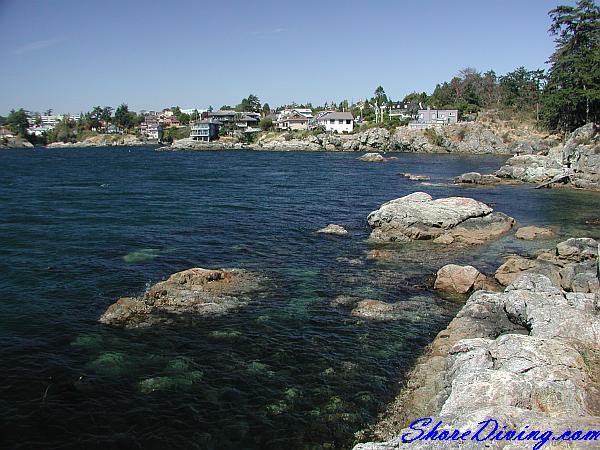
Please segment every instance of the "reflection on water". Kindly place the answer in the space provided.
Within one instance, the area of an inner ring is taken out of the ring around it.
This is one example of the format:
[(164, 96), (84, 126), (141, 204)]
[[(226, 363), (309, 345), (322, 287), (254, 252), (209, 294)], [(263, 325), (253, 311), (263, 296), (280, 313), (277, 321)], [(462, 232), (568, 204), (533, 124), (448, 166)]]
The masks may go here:
[[(503, 158), (402, 154), (385, 164), (371, 165), (356, 160), (356, 154), (230, 152), (160, 153), (148, 148), (114, 149), (3, 151), (0, 158), (4, 170), (0, 175), (0, 244), (3, 299), (0, 303), (1, 437), (11, 448), (211, 448), (216, 449), (345, 448), (351, 444), (353, 434), (380, 411), (421, 349), (446, 325), (461, 305), (438, 298), (424, 287), (426, 278), (447, 262), (470, 263), (485, 271), (494, 271), (504, 254), (549, 246), (555, 241), (525, 243), (508, 236), (488, 246), (461, 252), (432, 251), (422, 243), (391, 247), (396, 252), (390, 260), (368, 259), (366, 215), (384, 202), (420, 189), (438, 196), (467, 195), (494, 205), (523, 223), (557, 227), (561, 237), (572, 235), (599, 237), (598, 194), (568, 191), (533, 190), (527, 186), (461, 187), (448, 184), (452, 177), (467, 171), (489, 172), (500, 165)], [(190, 326), (127, 331), (109, 328), (95, 322), (103, 310), (119, 296), (135, 295), (170, 273), (192, 267), (240, 267), (265, 273), (270, 278), (268, 296), (229, 316), (194, 321)], [(371, 322), (351, 316), (349, 308), (331, 303), (340, 294), (401, 303), (403, 319), (392, 322)], [(325, 237), (313, 232), (329, 223), (339, 223), (351, 231), (348, 238)], [(427, 186), (403, 178), (399, 171), (431, 176)]]

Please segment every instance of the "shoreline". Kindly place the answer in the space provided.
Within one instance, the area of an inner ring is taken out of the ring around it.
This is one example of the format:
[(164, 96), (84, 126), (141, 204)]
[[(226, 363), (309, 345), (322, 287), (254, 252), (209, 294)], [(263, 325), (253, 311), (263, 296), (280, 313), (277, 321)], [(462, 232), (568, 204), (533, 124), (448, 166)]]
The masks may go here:
[[(411, 431), (407, 426), (422, 418), (436, 418), (447, 424), (442, 429), (469, 429), (476, 421), (494, 418), (514, 426), (528, 424), (545, 429), (565, 430), (600, 427), (600, 292), (598, 277), (598, 255), (600, 244), (592, 239), (570, 239), (539, 255), (537, 260), (552, 266), (563, 274), (579, 270), (588, 278), (585, 285), (576, 283), (569, 285), (548, 279), (546, 269), (534, 268), (523, 272), (500, 293), (482, 290), (474, 292), (447, 327), (425, 348), (408, 374), (394, 399), (374, 423), (356, 434), (357, 441), (376, 441), (356, 445), (355, 450), (382, 450), (392, 448), (403, 448), (419, 450), (445, 448), (426, 441), (402, 443), (402, 435)], [(481, 443), (469, 443), (475, 448), (483, 448)], [(589, 445), (575, 448), (593, 448), (598, 442)]]

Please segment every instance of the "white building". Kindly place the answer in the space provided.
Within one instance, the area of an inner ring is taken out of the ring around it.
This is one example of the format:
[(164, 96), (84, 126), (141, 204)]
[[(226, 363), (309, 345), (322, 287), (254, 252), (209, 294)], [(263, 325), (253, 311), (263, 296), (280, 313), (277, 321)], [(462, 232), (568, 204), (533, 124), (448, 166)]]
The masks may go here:
[(351, 112), (342, 112), (333, 111), (329, 112), (326, 112), (320, 115), (316, 119), (317, 126), (322, 126), (328, 132), (345, 133), (350, 133), (353, 131), (354, 119)]

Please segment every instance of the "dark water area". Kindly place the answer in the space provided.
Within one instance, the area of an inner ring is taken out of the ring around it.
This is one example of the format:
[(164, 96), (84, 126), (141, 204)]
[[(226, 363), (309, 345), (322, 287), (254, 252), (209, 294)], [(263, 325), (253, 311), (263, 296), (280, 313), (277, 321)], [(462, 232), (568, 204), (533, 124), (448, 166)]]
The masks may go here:
[[(469, 171), (491, 172), (503, 163), (503, 157), (401, 154), (384, 164), (364, 163), (349, 153), (158, 152), (151, 148), (115, 148), (107, 149), (7, 150), (0, 153), (0, 449), (97, 449), (287, 449), (350, 448), (354, 433), (372, 421), (394, 394), (402, 378), (420, 352), (458, 311), (460, 303), (441, 299), (420, 285), (445, 262), (467, 262), (492, 272), (506, 253), (526, 251), (555, 242), (524, 243), (508, 236), (488, 246), (451, 254), (422, 245), (394, 246), (398, 260), (385, 263), (367, 259), (367, 215), (385, 201), (422, 189), (435, 197), (461, 195), (477, 198), (516, 218), (520, 223), (555, 226), (563, 236), (600, 236), (600, 227), (585, 222), (600, 216), (598, 194), (563, 190), (533, 190), (530, 186), (462, 187), (449, 183), (454, 176)], [(192, 325), (127, 331), (98, 324), (98, 316), (120, 296), (138, 295), (150, 284), (189, 267), (238, 267), (262, 272), (269, 277), (269, 295), (228, 316), (199, 320)], [(406, 304), (406, 318), (392, 322), (370, 322), (354, 318), (348, 309), (330, 304), (341, 293)], [(313, 232), (329, 223), (343, 224), (352, 235), (346, 238), (322, 236)], [(430, 175), (431, 183), (415, 183), (399, 175), (399, 171)]]

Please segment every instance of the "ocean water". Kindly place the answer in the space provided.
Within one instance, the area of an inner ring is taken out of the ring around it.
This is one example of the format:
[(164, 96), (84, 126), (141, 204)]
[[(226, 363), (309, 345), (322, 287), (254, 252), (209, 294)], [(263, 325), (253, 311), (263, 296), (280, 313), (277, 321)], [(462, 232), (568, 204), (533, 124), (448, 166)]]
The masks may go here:
[[(384, 164), (364, 163), (353, 153), (162, 152), (139, 148), (5, 150), (0, 156), (0, 449), (169, 449), (310, 449), (351, 447), (354, 433), (373, 420), (398, 389), (399, 383), (424, 346), (451, 320), (461, 303), (439, 298), (423, 285), (446, 262), (472, 263), (483, 271), (494, 271), (505, 254), (528, 251), (557, 241), (525, 243), (508, 236), (492, 244), (460, 252), (448, 252), (419, 244), (389, 247), (398, 254), (394, 262), (367, 260), (367, 215), (385, 201), (420, 190), (439, 196), (464, 195), (477, 198), (516, 218), (520, 224), (553, 225), (561, 236), (600, 236), (599, 226), (589, 222), (599, 217), (599, 194), (561, 190), (534, 190), (529, 186), (461, 187), (450, 184), (452, 177), (467, 171), (491, 172), (503, 163), (503, 157), (401, 154)], [(269, 277), (268, 296), (224, 317), (201, 319), (194, 324), (127, 331), (98, 324), (98, 316), (119, 297), (140, 294), (145, 288), (174, 272), (192, 267), (238, 267), (259, 271)], [(349, 309), (331, 305), (331, 300), (342, 293), (404, 304), (406, 316), (395, 322), (369, 322), (352, 317)], [(313, 232), (329, 223), (343, 224), (350, 232), (350, 237), (321, 236)], [(431, 182), (423, 184), (403, 178), (400, 171), (432, 176)]]

